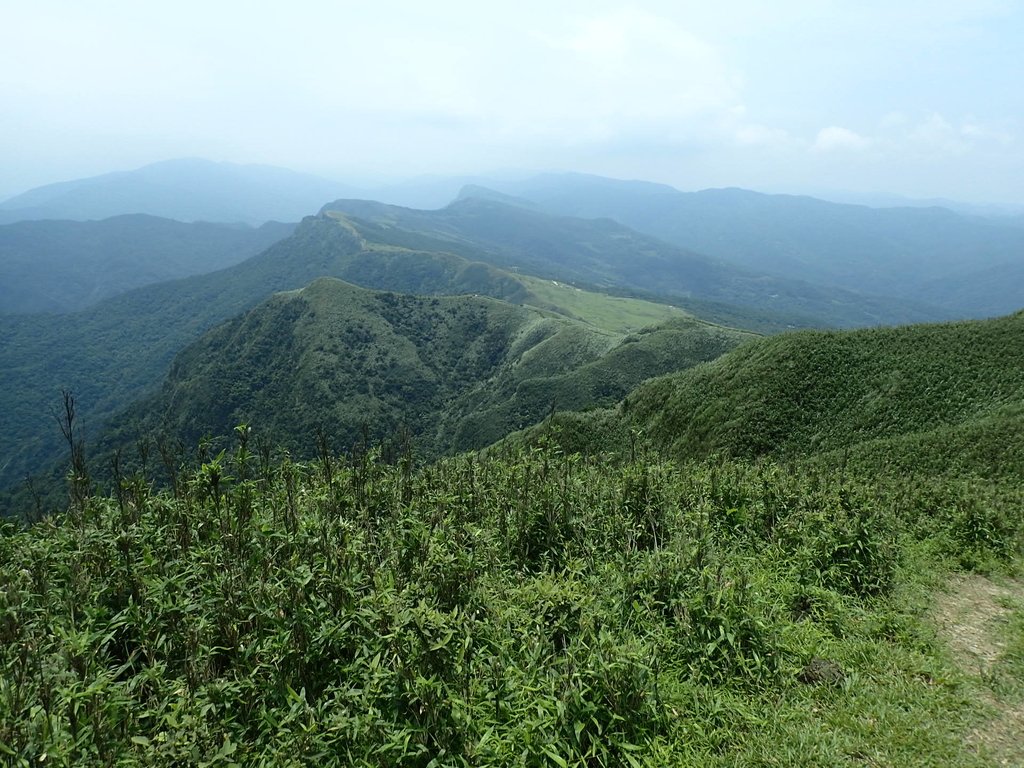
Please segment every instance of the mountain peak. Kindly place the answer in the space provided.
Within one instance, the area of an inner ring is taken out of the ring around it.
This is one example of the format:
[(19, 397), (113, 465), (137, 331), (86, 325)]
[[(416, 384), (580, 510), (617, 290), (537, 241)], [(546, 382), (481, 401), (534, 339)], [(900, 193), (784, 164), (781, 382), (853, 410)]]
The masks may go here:
[(477, 184), (467, 184), (461, 188), (456, 198), (450, 205), (454, 205), (468, 199), (485, 200), (535, 210), (540, 210), (540, 206), (527, 198), (505, 193)]
[(133, 170), (116, 172), (37, 187), (0, 203), (0, 223), (34, 219), (95, 220), (128, 213), (143, 213), (183, 221), (243, 222), (258, 225), (268, 221), (296, 221), (320, 208), (326, 200), (356, 196), (356, 190), (338, 182), (312, 175), (268, 165), (243, 165), (191, 157), (159, 161)]

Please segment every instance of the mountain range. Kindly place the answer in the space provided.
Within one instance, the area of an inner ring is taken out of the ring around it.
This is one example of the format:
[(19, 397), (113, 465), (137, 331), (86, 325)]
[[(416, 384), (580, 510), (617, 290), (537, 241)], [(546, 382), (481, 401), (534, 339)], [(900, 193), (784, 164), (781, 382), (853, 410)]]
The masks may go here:
[(608, 219), (591, 219), (546, 213), (500, 200), (465, 195), (447, 207), (430, 212), (359, 200), (339, 200), (324, 206), (324, 211), (340, 211), (373, 228), (376, 237), (397, 245), (459, 251), (468, 247), (500, 267), (560, 280), (572, 281), (601, 290), (631, 290), (685, 303), (689, 300), (708, 301), (791, 315), (791, 326), (827, 325), (850, 326), (942, 319), (942, 309), (911, 301), (887, 299), (835, 288), (824, 288), (796, 278), (778, 278), (676, 246), (638, 232)]
[[(494, 200), (555, 215), (582, 218), (609, 218), (636, 231), (757, 275), (801, 281), (817, 287), (897, 300), (933, 314), (929, 319), (994, 316), (1014, 311), (1024, 300), (1024, 284), (1017, 278), (1024, 262), (1024, 233), (1012, 209), (997, 209), (1000, 215), (978, 215), (991, 209), (913, 205), (880, 207), (836, 203), (804, 196), (764, 194), (740, 189), (712, 189), (685, 193), (666, 185), (574, 174), (551, 174), (529, 177), (424, 178), (367, 191), (316, 176), (274, 167), (186, 159), (165, 161), (134, 170), (38, 187), (0, 203), (0, 223), (34, 219), (101, 219), (128, 213), (141, 213), (184, 221), (241, 222), (258, 225), (270, 220), (297, 221), (334, 199), (371, 197), (381, 201), (443, 208), (463, 181), (462, 197)], [(896, 318), (875, 310), (875, 322), (893, 322)], [(775, 288), (768, 284), (759, 295), (772, 296)], [(1004, 271), (1011, 279), (992, 279)]]
[[(832, 203), (808, 197), (763, 194), (740, 189), (715, 189), (683, 193), (668, 186), (570, 174), (542, 176), (514, 184), (497, 185), (503, 202), (524, 201), (533, 208), (555, 214), (590, 218), (607, 217), (664, 241), (753, 271), (866, 294), (892, 297), (942, 308), (947, 318), (995, 316), (1012, 312), (1024, 304), (1024, 281), (1010, 278), (995, 286), (990, 275), (1003, 271), (1018, 277), (1024, 260), (1024, 234), (1008, 217), (990, 218), (959, 215), (945, 208), (880, 208)], [(487, 192), (474, 186), (463, 193), (477, 198)]]
[[(51, 415), (63, 389), (75, 391), (87, 438), (105, 450), (123, 449), (141, 435), (162, 433), (188, 443), (207, 433), (226, 434), (237, 420), (261, 424), (282, 444), (308, 454), (313, 426), (328, 428), (343, 448), (354, 439), (360, 414), (371, 414), (381, 433), (408, 427), (424, 457), (484, 446), (557, 410), (601, 409), (625, 398), (644, 380), (707, 362), (753, 335), (790, 329), (911, 323), (987, 314), (1016, 300), (1023, 266), (1013, 260), (1019, 230), (934, 209), (880, 211), (807, 199), (724, 190), (685, 194), (661, 185), (565, 175), (535, 179), (501, 191), (472, 185), (444, 209), (419, 210), (349, 197), (315, 205), (321, 212), (295, 225), (192, 225), (133, 214), (95, 222), (27, 221), (0, 228), (13, 244), (5, 261), (12, 305), (66, 314), (0, 315), (0, 405), (8, 417), (0, 441), (0, 486), (8, 488), (59, 459), (63, 447)], [(485, 354), (472, 345), (473, 329), (492, 329), (496, 339)], [(696, 241), (700, 251), (630, 229), (625, 220), (671, 239)], [(720, 381), (693, 400), (708, 404), (729, 388)], [(675, 434), (655, 420), (635, 427), (647, 433)], [(853, 288), (837, 287), (854, 273), (869, 275)], [(960, 305), (922, 300), (953, 292)], [(195, 275), (161, 283), (162, 270)], [(602, 423), (620, 437), (626, 434), (607, 413)], [(872, 285), (896, 291), (890, 297), (863, 292)], [(756, 232), (765, 234), (760, 256), (754, 259)], [(659, 404), (653, 411), (665, 419), (672, 409)], [(430, 339), (433, 325), (452, 335)], [(730, 386), (744, 377), (734, 372), (726, 377)], [(366, 326), (364, 337), (345, 330)]]
[(429, 237), (416, 250), (408, 244), (421, 235), (407, 231), (389, 239), (378, 237), (378, 229), (335, 212), (305, 219), (292, 234), (256, 256), (228, 269), (136, 289), (67, 315), (0, 316), (0, 331), (8, 341), (0, 350), (0, 404), (7, 412), (9, 425), (0, 437), (0, 483), (9, 486), (60, 455), (61, 442), (50, 415), (63, 389), (73, 390), (79, 399), (81, 420), (94, 438), (104, 423), (137, 399), (156, 390), (175, 355), (204, 332), (263, 301), (276, 292), (300, 289), (320, 277), (335, 277), (372, 289), (423, 295), (475, 294), (531, 306), (609, 333), (620, 334), (668, 319), (692, 317), (681, 309), (640, 299), (596, 294), (527, 275), (514, 274), (487, 263), (488, 252), (464, 244), (461, 255), (447, 249), (431, 248)]
[[(1017, 300), (1022, 272), (1013, 227), (935, 209), (881, 211), (727, 189), (686, 194), (648, 183), (559, 176), (500, 190), (477, 184), (439, 210), (419, 210), (355, 198), (321, 199), (298, 224), (185, 223), (138, 213), (93, 221), (35, 220), (0, 226), (0, 332), (0, 751), (25, 764), (212, 765), (950, 765), (1018, 764), (1024, 613), (1019, 579), (1024, 540), (1024, 310), (975, 320)], [(257, 210), (241, 198), (221, 201), (224, 210)]]

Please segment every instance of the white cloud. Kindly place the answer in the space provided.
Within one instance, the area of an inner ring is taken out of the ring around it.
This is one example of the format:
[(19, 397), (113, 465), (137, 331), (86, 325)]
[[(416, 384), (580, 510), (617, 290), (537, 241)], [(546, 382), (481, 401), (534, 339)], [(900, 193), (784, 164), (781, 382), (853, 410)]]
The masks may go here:
[(494, 114), (527, 122), (548, 132), (570, 133), (587, 124), (601, 126), (598, 138), (671, 125), (678, 129), (683, 122), (717, 115), (733, 106), (739, 99), (739, 77), (716, 47), (671, 20), (632, 8), (580, 19), (568, 25), (535, 32), (533, 38), (541, 45), (517, 70), (517, 78), (496, 90), (503, 98)]
[(1007, 121), (994, 124), (976, 120), (972, 118), (967, 118), (960, 127), (960, 134), (970, 141), (987, 142), (1002, 147), (1010, 147), (1016, 143), (1020, 132), (1018, 127)]
[(898, 129), (903, 128), (910, 123), (910, 119), (903, 112), (895, 111), (887, 114), (880, 120), (880, 126), (884, 129)]
[(1020, 126), (1012, 121), (987, 122), (969, 116), (954, 122), (940, 113), (933, 113), (924, 119), (908, 127), (899, 140), (906, 150), (921, 155), (942, 155), (949, 156), (1011, 151), (1019, 142), (1021, 133)]
[(793, 137), (783, 129), (752, 122), (741, 122), (731, 128), (731, 135), (736, 144), (747, 147), (782, 148), (790, 147), (795, 144)]
[(698, 184), (783, 185), (819, 180), (824, 164), (837, 185), (956, 196), (967, 177), (976, 179), (980, 195), (1019, 199), (1024, 165), (1024, 127), (1018, 82), (1024, 4), (1014, 0), (877, 0), (845, 4), (829, 0), (730, 0), (721, 4), (670, 0), (517, 0), (512, 4), (446, 0), (422, 5), (399, 0), (354, 3), (306, 0), (257, 8), (240, 0), (179, 0), (173, 11), (134, 0), (8, 2), (0, 35), (0, 184), (24, 186), (180, 155), (201, 155), (238, 161), (409, 175), (423, 172), (476, 171), (499, 167), (570, 168), (628, 176), (654, 175), (685, 187)]
[(849, 129), (838, 126), (829, 126), (819, 131), (811, 148), (815, 152), (823, 153), (832, 152), (862, 151), (871, 146), (871, 140)]
[(916, 126), (909, 132), (907, 137), (912, 147), (923, 151), (935, 151), (958, 154), (968, 150), (970, 142), (962, 133), (940, 114), (934, 113)]

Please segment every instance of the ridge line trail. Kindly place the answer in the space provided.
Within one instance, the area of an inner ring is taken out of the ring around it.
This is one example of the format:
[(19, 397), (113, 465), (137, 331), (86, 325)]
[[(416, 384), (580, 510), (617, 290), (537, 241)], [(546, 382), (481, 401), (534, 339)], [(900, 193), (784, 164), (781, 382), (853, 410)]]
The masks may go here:
[[(953, 577), (947, 591), (937, 597), (933, 618), (939, 633), (987, 711), (986, 716), (965, 737), (965, 747), (989, 759), (997, 766), (1024, 766), (1024, 701), (1020, 681), (1008, 692), (1000, 680), (1008, 675), (1002, 668), (1008, 660), (1008, 624), (1015, 614), (1019, 617), (1024, 614), (1024, 582), (1019, 579), (1005, 579), (1001, 584), (977, 573)], [(1018, 648), (1024, 645), (1017, 641)]]

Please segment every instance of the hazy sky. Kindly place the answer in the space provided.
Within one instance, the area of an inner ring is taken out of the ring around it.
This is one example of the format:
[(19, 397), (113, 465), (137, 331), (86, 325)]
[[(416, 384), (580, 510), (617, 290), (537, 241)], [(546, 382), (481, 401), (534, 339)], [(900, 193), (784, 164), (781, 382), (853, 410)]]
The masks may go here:
[(573, 170), (667, 182), (684, 189), (734, 185), (767, 190), (843, 189), (968, 200), (1024, 203), (1024, 3), (1017, 0), (686, 0), (622, 2), (558, 0), (392, 2), (387, 0), (289, 3), (0, 0), (0, 198), (34, 185), (185, 156), (275, 164), (358, 182), (372, 176), (483, 172), (509, 168)]

